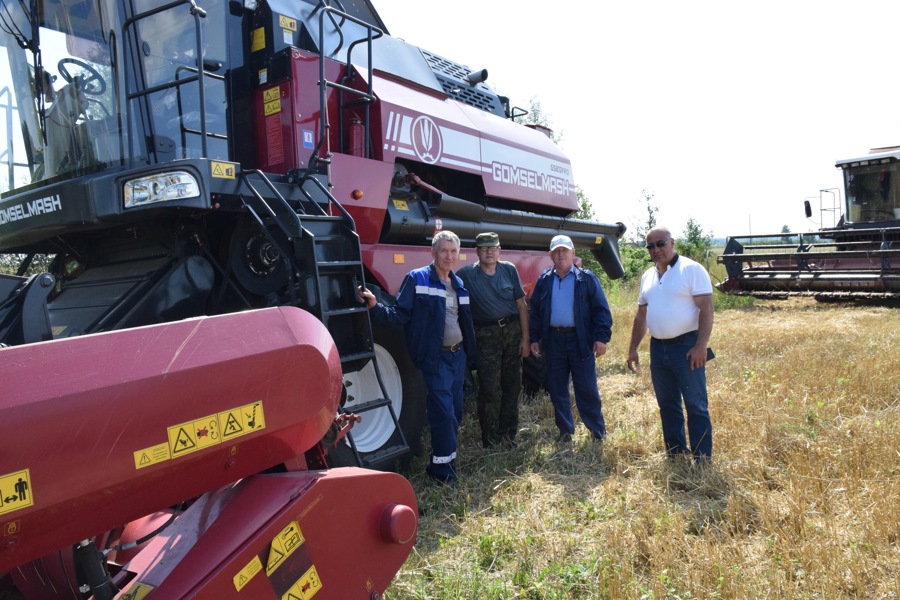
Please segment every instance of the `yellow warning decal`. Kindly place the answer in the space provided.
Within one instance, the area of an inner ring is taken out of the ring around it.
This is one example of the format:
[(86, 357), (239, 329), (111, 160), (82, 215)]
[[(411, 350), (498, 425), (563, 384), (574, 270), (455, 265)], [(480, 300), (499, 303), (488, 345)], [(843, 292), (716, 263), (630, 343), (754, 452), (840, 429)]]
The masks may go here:
[(322, 587), (322, 583), (318, 575), (314, 565), (282, 596), (282, 600), (308, 600), (314, 596)]
[(604, 241), (602, 236), (596, 236), (595, 239), (595, 245), (602, 245), (603, 241)]
[(265, 31), (263, 27), (253, 30), (251, 37), (251, 52), (255, 52), (261, 50), (265, 48)]
[(292, 521), (289, 525), (282, 530), (272, 541), (270, 547), (269, 555), (266, 568), (267, 575), (271, 575), (285, 559), (304, 543), (305, 540), (301, 532), (297, 521)]
[(222, 439), (227, 440), (254, 432), (265, 428), (265, 421), (262, 402), (249, 404), (234, 410), (223, 412), (218, 414), (220, 429), (222, 433)]
[(289, 18), (281, 15), (279, 15), (279, 26), (285, 29), (289, 29), (296, 32), (297, 30), (297, 23), (296, 19)]
[(137, 582), (120, 596), (120, 600), (142, 600), (155, 588), (149, 585)]
[(407, 201), (403, 200), (396, 199), (392, 199), (392, 202), (395, 209), (404, 211), (408, 211), (409, 209)]
[(34, 504), (33, 495), (30, 478), (30, 469), (23, 470), (0, 476), (0, 515), (31, 506)]
[(266, 428), (262, 402), (256, 402), (241, 407), (211, 415), (189, 422), (180, 424), (167, 428), (168, 448), (172, 458), (176, 458), (220, 443), (224, 440), (228, 440)]
[(254, 558), (242, 569), (233, 577), (233, 581), (236, 591), (240, 592), (245, 585), (258, 573), (262, 571), (263, 567), (260, 559), (258, 556), (254, 556)]
[(263, 91), (263, 99), (264, 103), (268, 103), (280, 99), (280, 87), (273, 87)]
[(170, 459), (169, 444), (163, 443), (134, 452), (135, 468), (138, 469), (150, 466)]
[(271, 102), (266, 102), (264, 105), (264, 115), (267, 116), (281, 112), (280, 99), (278, 99)]
[(17, 519), (12, 521), (6, 522), (3, 527), (3, 537), (13, 535), (19, 532), (21, 524), (19, 519)]
[(210, 165), (212, 177), (216, 178), (231, 179), (235, 179), (236, 171), (236, 164), (234, 163), (219, 161), (211, 161)]

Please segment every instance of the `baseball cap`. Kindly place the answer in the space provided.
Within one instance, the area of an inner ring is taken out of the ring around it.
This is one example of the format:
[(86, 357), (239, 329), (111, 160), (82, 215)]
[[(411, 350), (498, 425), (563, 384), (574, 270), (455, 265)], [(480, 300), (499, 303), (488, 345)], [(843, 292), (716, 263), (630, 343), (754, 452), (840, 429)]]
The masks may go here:
[(564, 247), (574, 251), (574, 246), (572, 241), (569, 236), (563, 235), (557, 235), (552, 238), (550, 245), (550, 252), (560, 247)]
[(495, 247), (500, 245), (499, 237), (497, 233), (493, 232), (485, 232), (477, 235), (475, 239), (475, 247)]

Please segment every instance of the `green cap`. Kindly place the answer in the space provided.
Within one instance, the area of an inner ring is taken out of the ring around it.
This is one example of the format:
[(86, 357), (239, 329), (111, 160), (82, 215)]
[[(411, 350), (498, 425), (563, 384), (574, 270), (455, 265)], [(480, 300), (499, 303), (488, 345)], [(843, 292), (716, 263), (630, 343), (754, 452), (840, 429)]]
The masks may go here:
[(475, 247), (496, 247), (500, 246), (500, 243), (498, 234), (493, 232), (487, 232), (476, 235), (475, 243)]

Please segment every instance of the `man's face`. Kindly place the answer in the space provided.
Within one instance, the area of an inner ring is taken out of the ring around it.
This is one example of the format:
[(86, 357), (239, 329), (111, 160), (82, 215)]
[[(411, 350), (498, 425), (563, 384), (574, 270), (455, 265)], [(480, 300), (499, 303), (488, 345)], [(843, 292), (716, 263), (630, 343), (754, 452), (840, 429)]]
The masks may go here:
[(480, 263), (487, 265), (495, 265), (499, 259), (500, 251), (500, 246), (493, 246), (491, 247), (479, 247), (475, 249)]
[[(671, 261), (675, 254), (674, 247), (674, 239), (670, 238), (663, 232), (653, 232), (648, 235), (646, 240), (649, 253), (652, 261), (656, 263), (661, 263), (665, 264)], [(663, 243), (662, 248), (657, 245)]]
[(555, 267), (558, 272), (567, 272), (573, 264), (574, 258), (574, 253), (571, 249), (564, 247), (558, 247), (550, 252), (550, 255)]
[(458, 245), (448, 240), (441, 240), (438, 245), (437, 249), (432, 248), (432, 253), (435, 266), (437, 270), (447, 273), (452, 270), (458, 260), (459, 250)]

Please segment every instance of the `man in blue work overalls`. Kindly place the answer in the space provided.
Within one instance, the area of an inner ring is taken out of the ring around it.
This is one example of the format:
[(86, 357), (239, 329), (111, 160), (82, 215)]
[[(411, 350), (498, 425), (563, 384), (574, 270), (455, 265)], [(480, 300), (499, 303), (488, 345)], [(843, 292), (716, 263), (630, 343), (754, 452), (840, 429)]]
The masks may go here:
[(432, 248), (433, 263), (411, 271), (406, 275), (399, 291), (395, 306), (380, 304), (369, 290), (360, 289), (360, 299), (371, 309), (374, 322), (393, 327), (406, 326), (406, 342), (412, 362), (422, 372), (428, 390), (426, 410), (431, 433), (432, 455), (425, 472), (440, 483), (455, 484), (457, 474), (456, 465), (459, 426), (463, 415), (463, 384), (467, 366), (475, 360), (475, 335), (470, 308), (469, 295), (462, 282), (452, 270), (458, 260), (460, 243), (458, 236), (449, 231), (441, 231), (433, 237)]

